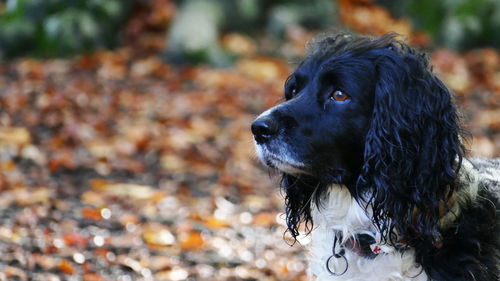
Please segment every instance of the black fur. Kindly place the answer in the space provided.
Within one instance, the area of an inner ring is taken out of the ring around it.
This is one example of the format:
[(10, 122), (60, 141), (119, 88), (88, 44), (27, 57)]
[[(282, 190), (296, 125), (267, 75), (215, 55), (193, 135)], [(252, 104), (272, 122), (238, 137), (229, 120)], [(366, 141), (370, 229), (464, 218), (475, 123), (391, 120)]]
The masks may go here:
[(477, 202), (468, 202), (464, 204), (460, 214), (457, 218), (452, 227), (441, 230), (442, 239), (443, 245), (438, 248), (434, 245), (426, 241), (418, 240), (413, 242), (412, 245), (417, 251), (417, 261), (421, 264), (428, 274), (433, 280), (499, 280), (499, 274), (498, 270), (500, 259), (499, 255), (500, 245), (500, 229), (498, 219), (498, 211), (500, 207), (497, 200), (496, 204), (488, 198), (495, 198), (484, 185), (480, 190)]
[[(282, 184), (286, 193), (286, 209), (288, 229), (294, 238), (298, 235), (298, 225), (304, 221), (311, 231), (313, 223), (310, 212), (310, 203), (317, 203), (333, 182), (346, 185), (354, 198), (373, 209), (373, 221), (385, 240), (389, 240), (397, 234), (405, 242), (416, 249), (418, 261), (433, 280), (498, 280), (500, 240), (497, 193), (489, 191), (494, 184), (498, 188), (499, 182), (484, 182), (477, 200), (465, 203), (453, 226), (439, 230), (440, 206), (445, 206), (460, 187), (458, 174), (462, 166), (465, 151), (462, 142), (466, 137), (461, 128), (452, 94), (431, 70), (427, 56), (411, 48), (390, 34), (375, 39), (342, 34), (313, 43), (307, 57), (287, 80), (285, 87), (286, 102), (262, 120), (257, 120), (252, 127), (257, 143), (264, 145), (272, 155), (286, 150), (288, 157), (303, 164), (298, 173), (283, 173)], [(349, 95), (349, 100), (341, 102), (331, 99), (331, 93), (338, 89)], [(269, 160), (267, 165), (278, 168), (276, 162)]]

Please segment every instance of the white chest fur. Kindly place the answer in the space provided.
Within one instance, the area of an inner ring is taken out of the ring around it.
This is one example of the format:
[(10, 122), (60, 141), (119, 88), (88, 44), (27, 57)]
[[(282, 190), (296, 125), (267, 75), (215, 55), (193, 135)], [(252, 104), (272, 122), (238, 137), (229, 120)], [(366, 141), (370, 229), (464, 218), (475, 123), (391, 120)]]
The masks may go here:
[[(320, 281), (327, 280), (374, 280), (378, 281), (393, 280), (410, 280), (414, 281), (427, 280), (427, 276), (415, 262), (413, 249), (408, 249), (403, 253), (396, 251), (382, 253), (371, 259), (360, 256), (352, 250), (345, 249), (345, 257), (348, 262), (347, 272), (339, 276), (334, 276), (328, 272), (326, 265), (327, 260), (332, 254), (332, 250), (335, 233), (341, 233), (344, 241), (356, 234), (365, 233), (374, 233), (375, 229), (367, 213), (352, 197), (346, 187), (336, 185), (331, 187), (330, 193), (322, 202), (321, 206), (312, 208), (312, 216), (315, 227), (312, 233), (312, 242), (309, 249), (310, 253), (308, 273), (311, 279)], [(345, 268), (343, 259), (332, 258), (330, 263), (333, 267), (337, 266), (342, 272)]]

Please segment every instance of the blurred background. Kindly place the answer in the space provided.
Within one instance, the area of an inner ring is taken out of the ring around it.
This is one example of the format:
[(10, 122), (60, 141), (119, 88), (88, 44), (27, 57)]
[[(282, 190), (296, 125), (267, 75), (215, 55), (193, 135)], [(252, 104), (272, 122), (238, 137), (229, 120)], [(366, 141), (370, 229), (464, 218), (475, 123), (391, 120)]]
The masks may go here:
[(462, 106), (464, 125), (474, 138), (467, 144), (470, 156), (500, 157), (500, 2), (495, 0), (314, 0), (310, 1), (258, 0), (9, 0), (0, 2), (0, 254), (0, 280), (306, 280), (304, 246), (310, 242), (304, 235), (293, 247), (284, 232), (283, 199), (279, 190), (279, 176), (269, 172), (256, 161), (249, 126), (260, 112), (280, 102), (285, 79), (304, 55), (306, 43), (319, 34), (343, 31), (375, 35), (397, 31), (412, 45), (429, 52), (435, 72), (455, 92), (457, 103)]

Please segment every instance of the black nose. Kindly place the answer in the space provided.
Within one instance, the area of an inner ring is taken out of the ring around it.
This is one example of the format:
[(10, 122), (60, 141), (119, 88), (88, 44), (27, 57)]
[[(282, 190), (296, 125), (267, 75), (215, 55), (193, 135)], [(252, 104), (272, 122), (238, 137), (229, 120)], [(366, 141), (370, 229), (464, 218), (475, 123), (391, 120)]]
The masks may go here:
[(278, 130), (277, 124), (270, 118), (268, 117), (261, 117), (254, 121), (251, 126), (251, 130), (254, 135), (256, 142), (259, 144), (265, 143), (269, 141), (274, 136), (277, 134)]

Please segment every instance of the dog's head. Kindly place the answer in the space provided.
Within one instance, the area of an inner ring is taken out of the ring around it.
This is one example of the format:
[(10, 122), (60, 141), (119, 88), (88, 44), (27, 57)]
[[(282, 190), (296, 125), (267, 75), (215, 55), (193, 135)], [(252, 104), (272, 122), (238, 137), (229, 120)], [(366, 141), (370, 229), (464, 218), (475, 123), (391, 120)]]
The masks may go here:
[(333, 183), (346, 185), (357, 200), (372, 209), (374, 222), (385, 238), (395, 231), (408, 239), (420, 238), (431, 239), (437, 235), (437, 223), (439, 219), (439, 205), (446, 201), (455, 189), (455, 181), (464, 150), (460, 140), (460, 129), (451, 93), (432, 72), (427, 57), (397, 40), (394, 35), (386, 35), (375, 39), (350, 35), (337, 35), (312, 44), (312, 51), (285, 82), (285, 102), (262, 113), (252, 125), (257, 155), (266, 165), (283, 172), (283, 183), (286, 193), (288, 229), (294, 237), (298, 234), (298, 224), (302, 221), (311, 222), (310, 204), (319, 200)]

